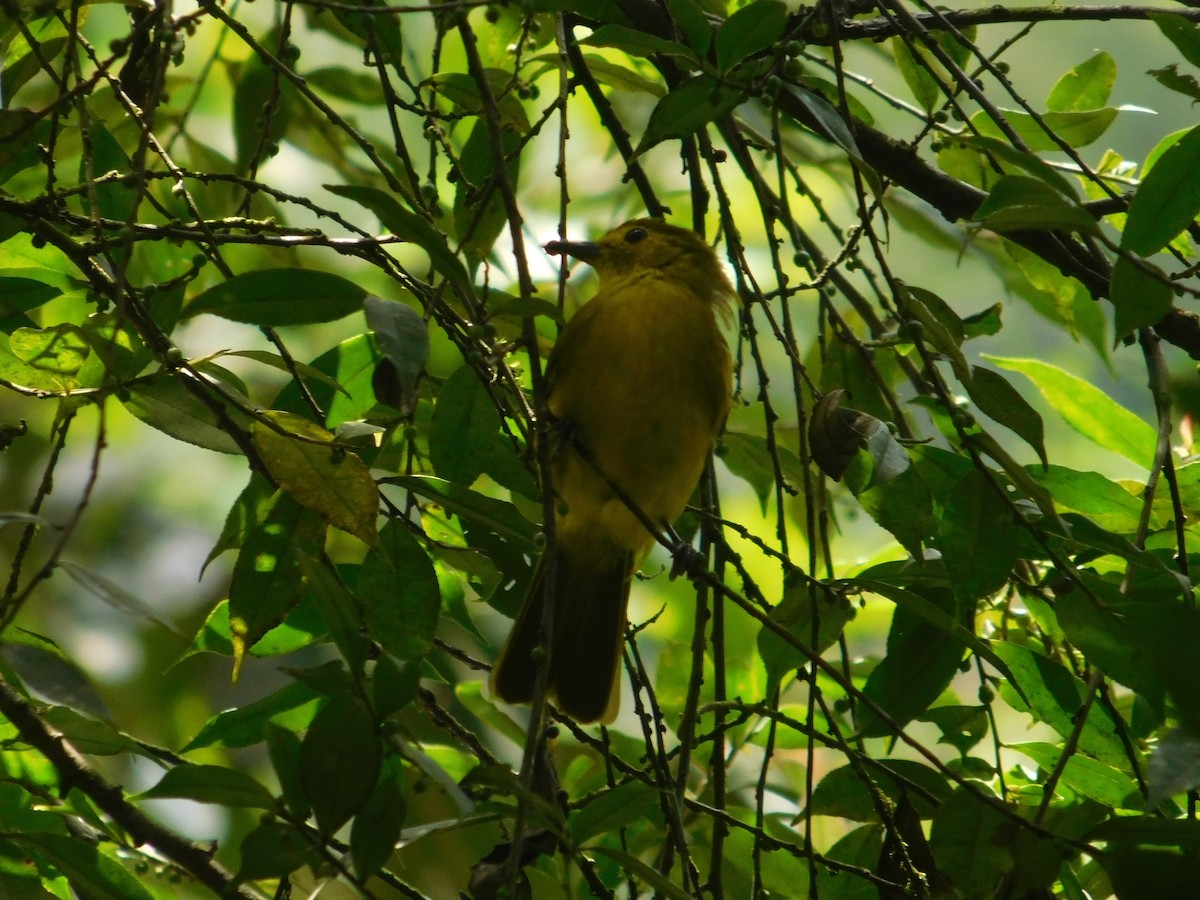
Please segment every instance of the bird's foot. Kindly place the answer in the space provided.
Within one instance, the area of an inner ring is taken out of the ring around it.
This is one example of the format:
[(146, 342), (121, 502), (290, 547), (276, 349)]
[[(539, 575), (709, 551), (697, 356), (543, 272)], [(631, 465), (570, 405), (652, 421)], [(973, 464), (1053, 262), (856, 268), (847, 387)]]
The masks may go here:
[(669, 577), (672, 581), (681, 575), (685, 575), (690, 579), (695, 577), (704, 570), (705, 566), (704, 556), (688, 542), (678, 539), (670, 548), (672, 562)]

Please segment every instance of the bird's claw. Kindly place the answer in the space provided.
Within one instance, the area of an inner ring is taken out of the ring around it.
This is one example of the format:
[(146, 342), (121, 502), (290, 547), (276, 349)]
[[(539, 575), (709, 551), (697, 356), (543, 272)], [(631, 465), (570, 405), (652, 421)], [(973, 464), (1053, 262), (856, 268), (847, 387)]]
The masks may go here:
[(669, 577), (672, 581), (681, 575), (685, 575), (690, 579), (696, 577), (704, 568), (704, 556), (688, 542), (680, 540), (673, 544), (670, 549), (672, 561)]

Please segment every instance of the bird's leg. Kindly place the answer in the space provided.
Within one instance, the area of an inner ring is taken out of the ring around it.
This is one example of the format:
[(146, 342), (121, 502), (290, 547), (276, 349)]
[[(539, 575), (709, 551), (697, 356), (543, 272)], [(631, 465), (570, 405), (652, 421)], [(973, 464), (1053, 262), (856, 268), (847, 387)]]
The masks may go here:
[(694, 578), (705, 569), (705, 560), (703, 554), (680, 536), (673, 527), (667, 526), (666, 530), (669, 541), (668, 547), (672, 558), (672, 563), (668, 578), (673, 580), (681, 575), (685, 575), (690, 579)]

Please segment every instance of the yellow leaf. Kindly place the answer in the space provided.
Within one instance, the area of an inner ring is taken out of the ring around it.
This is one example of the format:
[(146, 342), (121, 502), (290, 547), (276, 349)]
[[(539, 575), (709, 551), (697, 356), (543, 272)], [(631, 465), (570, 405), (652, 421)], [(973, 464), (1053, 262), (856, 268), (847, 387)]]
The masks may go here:
[(292, 494), (301, 505), (318, 513), (331, 524), (374, 547), (378, 545), (376, 526), (378, 503), (377, 487), (366, 466), (357, 455), (333, 444), (334, 436), (325, 429), (306, 419), (290, 413), (269, 410), (262, 413), (275, 427), (258, 420), (252, 427), (253, 442), (269, 474), (280, 487)]

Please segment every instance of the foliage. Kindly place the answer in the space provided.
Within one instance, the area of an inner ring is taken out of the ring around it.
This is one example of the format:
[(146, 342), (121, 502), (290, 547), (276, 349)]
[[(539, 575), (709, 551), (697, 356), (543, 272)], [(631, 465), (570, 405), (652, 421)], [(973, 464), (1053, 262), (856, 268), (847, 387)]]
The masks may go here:
[[(1134, 28), (1091, 8), (790, 7), (776, 1), (396, 5), (326, 2), (130, 6), (49, 1), (0, 6), (0, 370), (7, 576), (0, 614), (0, 886), (6, 896), (171, 897), (323, 890), (323, 896), (635, 896), (1184, 896), (1200, 861), (1196, 790), (1200, 785), (1200, 620), (1190, 573), (1200, 490), (1184, 361), (1200, 358), (1200, 318), (1175, 303), (1193, 298), (1200, 130), (1146, 117), (1140, 163), (1099, 143), (1141, 110), (1112, 102), (1126, 75), (1110, 52), (1064, 60), (1057, 37), (1079, 27), (1111, 44)], [(647, 211), (711, 234), (727, 260), (742, 303), (729, 334), (738, 361), (735, 408), (693, 509), (676, 527), (699, 548), (690, 556), (666, 533), (635, 589), (623, 717), (603, 730), (492, 702), (482, 683), (544, 542), (537, 456), (542, 359), (591, 281), (556, 275), (534, 240), (605, 229)], [(243, 486), (223, 519), (200, 522), (213, 551), (175, 566), (217, 572), (218, 592), (182, 613), (127, 586), (149, 564), (133, 524), (185, 494), (220, 494), (231, 471)], [(1152, 104), (1199, 98), (1200, 14), (1121, 7), (1159, 67)], [(81, 642), (80, 590), (134, 617), (144, 660), (137, 684), (105, 685)], [(1045, 65), (1019, 81), (1006, 58), (1027, 49)]]

